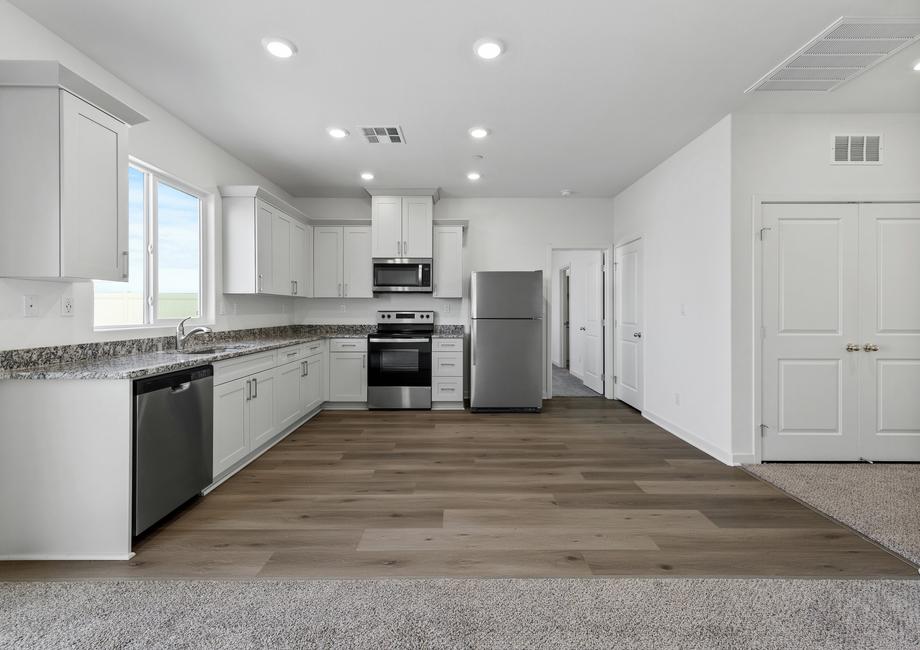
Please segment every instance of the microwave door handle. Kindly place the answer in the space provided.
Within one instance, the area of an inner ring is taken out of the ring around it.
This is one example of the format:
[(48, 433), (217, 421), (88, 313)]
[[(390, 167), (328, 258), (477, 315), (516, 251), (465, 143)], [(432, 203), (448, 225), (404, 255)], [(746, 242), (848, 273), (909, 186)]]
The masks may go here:
[(423, 275), (423, 266), (424, 266), (421, 262), (418, 266), (418, 287), (422, 289)]

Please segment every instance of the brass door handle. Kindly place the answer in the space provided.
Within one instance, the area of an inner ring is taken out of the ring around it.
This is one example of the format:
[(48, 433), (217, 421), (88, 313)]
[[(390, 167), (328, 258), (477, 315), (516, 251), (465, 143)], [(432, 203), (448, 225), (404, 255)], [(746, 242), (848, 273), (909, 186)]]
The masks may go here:
[(863, 346), (863, 350), (867, 352), (875, 352), (879, 351), (879, 346), (876, 344), (870, 344), (868, 343)]
[(849, 352), (858, 351), (860, 350), (860, 346), (858, 344), (850, 343), (848, 344), (847, 344), (845, 349)]

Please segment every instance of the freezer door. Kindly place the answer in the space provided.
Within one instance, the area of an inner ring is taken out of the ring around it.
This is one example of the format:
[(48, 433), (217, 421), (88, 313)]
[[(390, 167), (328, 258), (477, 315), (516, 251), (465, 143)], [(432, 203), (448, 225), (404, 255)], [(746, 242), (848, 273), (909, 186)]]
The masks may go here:
[(490, 272), (472, 272), (471, 277), (471, 318), (541, 318), (543, 309), (543, 271), (521, 272)]
[(542, 320), (487, 320), (477, 319), (472, 321), (471, 339), (472, 345), (471, 370), (471, 408), (476, 409), (541, 409), (543, 387), (542, 364)]

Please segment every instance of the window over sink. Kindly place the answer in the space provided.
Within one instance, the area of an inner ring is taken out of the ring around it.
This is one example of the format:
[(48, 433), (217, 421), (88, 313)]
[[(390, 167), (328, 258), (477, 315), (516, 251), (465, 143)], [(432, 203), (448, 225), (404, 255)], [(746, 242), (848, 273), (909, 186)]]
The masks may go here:
[(145, 164), (132, 160), (128, 175), (128, 221), (129, 227), (128, 278), (126, 282), (94, 281), (94, 326), (98, 329), (169, 325), (189, 316), (199, 320), (205, 312), (205, 208), (209, 198), (208, 194)]

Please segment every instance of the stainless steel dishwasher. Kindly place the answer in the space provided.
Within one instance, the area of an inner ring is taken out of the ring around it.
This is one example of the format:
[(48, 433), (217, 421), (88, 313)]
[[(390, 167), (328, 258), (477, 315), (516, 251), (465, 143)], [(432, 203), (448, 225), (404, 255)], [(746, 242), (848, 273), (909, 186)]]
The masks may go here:
[(213, 367), (203, 366), (134, 381), (133, 533), (138, 535), (178, 507), (201, 492), (212, 481), (213, 445)]

